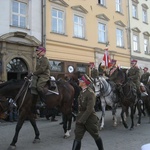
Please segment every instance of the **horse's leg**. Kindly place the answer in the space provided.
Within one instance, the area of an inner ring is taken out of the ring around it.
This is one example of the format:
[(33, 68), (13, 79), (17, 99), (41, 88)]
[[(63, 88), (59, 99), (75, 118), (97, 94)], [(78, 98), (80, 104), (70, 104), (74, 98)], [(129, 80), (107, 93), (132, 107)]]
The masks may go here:
[(131, 115), (130, 113), (131, 121), (131, 125), (130, 129), (131, 131), (134, 127), (134, 107), (136, 106), (132, 106), (131, 109)]
[(105, 114), (106, 104), (104, 103), (102, 104), (101, 105), (102, 114), (101, 117), (101, 122), (100, 129), (101, 131), (104, 127)]
[(66, 128), (67, 128), (65, 133), (64, 138), (66, 138), (70, 137), (71, 128), (72, 120), (72, 113), (71, 113), (66, 116), (67, 124)]
[(33, 126), (35, 133), (35, 139), (34, 139), (33, 143), (39, 143), (40, 141), (39, 134), (40, 136), (39, 130), (38, 130), (36, 122), (32, 114), (30, 115), (28, 116), (30, 117), (28, 117), (32, 126)]
[(142, 101), (141, 99), (140, 101), (138, 101), (136, 105), (137, 105), (138, 113), (138, 120), (137, 125), (138, 127), (141, 123), (141, 120), (142, 108), (141, 109), (142, 105), (141, 101)]
[[(68, 132), (67, 131), (67, 115), (65, 114), (63, 114), (63, 125), (64, 133)], [(65, 139), (65, 134), (64, 137)]]
[(112, 109), (113, 121), (113, 126), (116, 127), (117, 125), (117, 119), (116, 114), (117, 104), (113, 104)]
[(10, 149), (13, 149), (17, 146), (15, 144), (17, 143), (19, 132), (22, 127), (23, 124), (26, 118), (26, 114), (25, 116), (26, 112), (21, 112), (21, 114), (19, 116), (17, 124), (15, 130), (15, 134), (12, 141), (10, 145)]
[(121, 114), (122, 122), (125, 128), (128, 128), (128, 126), (124, 119), (124, 114), (126, 111), (126, 107), (124, 106), (122, 106)]

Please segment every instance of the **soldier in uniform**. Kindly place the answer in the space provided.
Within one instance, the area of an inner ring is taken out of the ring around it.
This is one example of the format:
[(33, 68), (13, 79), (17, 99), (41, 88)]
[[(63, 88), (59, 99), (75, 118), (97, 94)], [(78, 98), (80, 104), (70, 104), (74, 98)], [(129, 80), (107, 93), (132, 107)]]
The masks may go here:
[(149, 82), (150, 74), (148, 71), (148, 68), (146, 67), (145, 66), (143, 70), (144, 70), (143, 76), (142, 74), (141, 79), (140, 81), (145, 85), (150, 85), (150, 80)]
[(42, 101), (45, 101), (45, 95), (47, 91), (44, 90), (44, 87), (49, 79), (50, 79), (50, 68), (48, 59), (45, 57), (46, 49), (44, 47), (40, 46), (39, 47), (38, 46), (36, 50), (37, 58), (36, 69), (33, 73), (29, 73), (27, 76), (28, 78), (32, 78), (30, 77), (33, 76), (32, 84), (33, 82), (35, 86), (36, 84), (36, 88), (40, 97)]
[(75, 139), (73, 145), (72, 150), (80, 150), (81, 146), (81, 141), (86, 131), (88, 131), (90, 134), (94, 139), (96, 143), (99, 150), (104, 150), (103, 145), (102, 139), (100, 138), (98, 130), (98, 117), (97, 117), (95, 112), (94, 109), (96, 99), (95, 94), (91, 88), (87, 85), (90, 85), (91, 82), (89, 78), (85, 75), (83, 75), (79, 80), (79, 85), (82, 89), (78, 98), (78, 114), (76, 120), (75, 135)]
[(128, 79), (132, 81), (131, 84), (132, 82), (133, 90), (135, 90), (137, 91), (138, 98), (141, 99), (140, 84), (140, 70), (137, 65), (137, 60), (132, 60), (131, 63), (131, 67), (128, 71)]

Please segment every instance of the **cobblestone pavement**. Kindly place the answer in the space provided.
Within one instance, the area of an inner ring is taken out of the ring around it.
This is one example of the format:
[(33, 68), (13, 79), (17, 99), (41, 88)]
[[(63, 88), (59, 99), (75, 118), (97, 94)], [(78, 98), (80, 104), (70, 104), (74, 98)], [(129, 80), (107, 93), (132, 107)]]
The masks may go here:
[[(74, 131), (73, 133), (75, 123), (73, 123), (72, 128), (71, 137), (67, 139), (63, 139), (63, 130), (61, 125), (58, 124), (61, 122), (61, 116), (56, 118), (60, 121), (56, 122), (53, 122), (49, 121), (44, 118), (40, 119), (37, 120), (37, 124), (40, 131), (40, 135), (41, 141), (40, 143), (34, 144), (32, 142), (34, 138), (34, 132), (32, 127), (28, 121), (25, 122), (20, 132), (17, 144), (17, 150), (71, 150), (73, 141), (74, 139)], [(129, 129), (125, 129), (122, 124), (118, 124), (118, 126), (113, 128), (112, 124), (112, 120), (111, 111), (107, 111), (106, 114), (105, 126), (104, 130), (100, 131), (100, 136), (102, 137), (104, 144), (104, 150), (141, 150), (141, 147), (143, 144), (150, 143), (150, 124), (148, 124), (148, 117), (142, 117), (142, 124), (139, 126), (134, 128), (134, 130), (130, 131)], [(16, 123), (3, 122), (5, 123), (0, 123), (0, 150), (7, 150), (8, 147), (12, 140), (14, 134)], [(82, 150), (97, 150), (96, 144), (95, 143), (91, 136), (87, 133), (86, 133), (82, 141)], [(120, 109), (119, 109), (117, 114), (118, 118), (118, 122), (120, 118)], [(97, 112), (98, 116), (100, 117), (101, 112)], [(128, 117), (128, 121), (130, 124), (130, 120)], [(135, 124), (137, 120), (137, 118), (136, 117), (135, 120)]]

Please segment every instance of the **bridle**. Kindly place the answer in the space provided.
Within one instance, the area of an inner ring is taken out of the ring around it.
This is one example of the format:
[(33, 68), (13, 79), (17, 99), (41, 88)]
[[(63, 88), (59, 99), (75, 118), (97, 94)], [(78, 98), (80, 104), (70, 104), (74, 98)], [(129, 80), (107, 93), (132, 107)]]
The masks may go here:
[[(105, 97), (109, 96), (112, 91), (112, 88), (108, 93), (108, 91), (110, 88), (109, 89), (110, 85), (109, 83), (108, 86), (107, 91), (105, 91), (106, 95), (104, 95), (104, 89), (104, 85), (100, 79), (98, 77), (97, 80), (98, 80), (95, 84), (98, 82), (100, 83), (99, 86), (99, 90), (95, 90), (95, 92), (97, 92), (98, 94), (98, 92), (103, 94), (102, 96)], [(106, 80), (106, 82), (107, 82), (107, 81)]]

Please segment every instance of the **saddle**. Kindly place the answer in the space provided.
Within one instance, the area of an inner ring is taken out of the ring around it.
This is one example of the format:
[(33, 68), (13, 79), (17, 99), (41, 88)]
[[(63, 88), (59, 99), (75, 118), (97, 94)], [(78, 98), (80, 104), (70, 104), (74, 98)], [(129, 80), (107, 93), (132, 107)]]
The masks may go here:
[[(46, 85), (45, 86), (46, 95), (53, 94), (53, 93), (59, 95), (58, 89), (55, 78), (52, 76), (51, 76), (49, 80), (48, 80)], [(29, 88), (31, 89), (31, 93), (37, 95), (38, 95), (38, 92), (36, 88), (38, 86), (36, 86), (38, 78), (37, 76), (33, 76), (30, 82), (31, 82)]]

